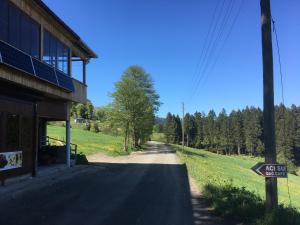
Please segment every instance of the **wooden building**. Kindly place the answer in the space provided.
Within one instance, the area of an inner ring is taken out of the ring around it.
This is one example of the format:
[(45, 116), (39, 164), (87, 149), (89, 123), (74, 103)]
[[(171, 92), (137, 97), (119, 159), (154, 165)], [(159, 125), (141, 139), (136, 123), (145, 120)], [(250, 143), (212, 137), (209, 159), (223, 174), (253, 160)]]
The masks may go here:
[[(72, 102), (86, 103), (86, 66), (91, 58), (98, 57), (80, 38), (77, 34), (40, 0), (0, 0), (0, 180), (19, 175), (31, 173), (35, 176), (38, 166), (39, 149), (41, 138), (45, 136), (47, 121), (66, 121), (66, 163), (70, 167), (70, 120), (69, 116), (70, 106)], [(82, 61), (82, 81), (72, 78), (72, 63)]]

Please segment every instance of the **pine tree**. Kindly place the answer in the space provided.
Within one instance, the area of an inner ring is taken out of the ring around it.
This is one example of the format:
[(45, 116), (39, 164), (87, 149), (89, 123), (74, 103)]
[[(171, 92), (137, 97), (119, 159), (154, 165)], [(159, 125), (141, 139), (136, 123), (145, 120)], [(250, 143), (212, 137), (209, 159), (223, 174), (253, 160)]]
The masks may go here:
[(187, 147), (189, 147), (190, 141), (190, 128), (191, 122), (190, 124), (191, 117), (189, 113), (186, 113), (184, 117), (184, 126), (185, 142)]
[(283, 104), (280, 105), (276, 107), (275, 108), (275, 118), (276, 124), (275, 122), (276, 134), (276, 144), (277, 158), (280, 163), (287, 163), (288, 165), (289, 172), (291, 172), (296, 173), (295, 160), (293, 149), (293, 137), (294, 129), (293, 127), (295, 123), (295, 121), (293, 121), (293, 118), (289, 112)]
[(208, 148), (215, 148), (216, 146), (216, 141), (217, 143), (216, 136), (216, 115), (214, 111), (215, 110), (210, 110), (207, 116), (205, 123), (205, 136), (204, 141)]
[(178, 115), (175, 117), (176, 129), (176, 143), (179, 144), (181, 143), (182, 137), (182, 126), (180, 117)]
[(244, 128), (243, 115), (241, 111), (239, 110), (237, 111), (232, 111), (230, 115), (232, 123), (233, 131), (233, 139), (234, 149), (235, 147), (239, 156), (241, 153), (242, 148), (243, 149), (245, 145)]
[(196, 130), (195, 145), (196, 148), (203, 148), (204, 132), (204, 121), (203, 116), (200, 112), (196, 112), (194, 115), (195, 119)]
[(174, 131), (173, 115), (169, 112), (167, 115), (164, 128), (164, 133), (167, 143), (173, 143), (174, 138), (174, 134), (175, 130)]
[(247, 152), (251, 154), (252, 155), (256, 154), (257, 147), (259, 146), (261, 140), (262, 132), (262, 111), (253, 107), (249, 108), (247, 107), (244, 111), (244, 126), (245, 140), (246, 148)]

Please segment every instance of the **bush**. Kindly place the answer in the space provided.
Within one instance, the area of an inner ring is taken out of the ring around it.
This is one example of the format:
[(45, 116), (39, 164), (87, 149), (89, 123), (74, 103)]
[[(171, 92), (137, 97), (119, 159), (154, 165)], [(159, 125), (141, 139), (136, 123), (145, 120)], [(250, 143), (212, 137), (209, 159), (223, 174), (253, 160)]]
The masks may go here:
[(264, 209), (264, 202), (260, 197), (249, 191), (244, 188), (239, 188), (232, 186), (232, 184), (226, 182), (224, 186), (223, 185), (209, 184), (205, 185), (203, 193), (204, 195), (209, 201), (215, 210), (216, 213), (224, 217), (238, 219), (236, 220), (241, 220), (246, 222), (250, 221), (258, 216), (262, 216)]
[(226, 181), (222, 183), (218, 184), (214, 184), (210, 183), (204, 186), (203, 194), (205, 198), (209, 201), (212, 206), (217, 214), (224, 217), (237, 220), (243, 222), (247, 224), (264, 225), (300, 225), (300, 213), (296, 209), (289, 207), (287, 208), (282, 205), (279, 206), (277, 210), (275, 210), (271, 213), (265, 213), (265, 202), (257, 195), (253, 192), (246, 190), (245, 187), (239, 188), (234, 186)]
[(91, 126), (90, 122), (85, 123), (85, 126), (83, 126), (83, 130), (85, 130), (90, 131), (91, 127)]
[(77, 157), (76, 164), (80, 165), (79, 164), (85, 165), (88, 164), (88, 159), (87, 161), (86, 155), (81, 152), (78, 154), (77, 153)]
[(295, 208), (289, 207), (290, 208), (286, 208), (282, 205), (280, 205), (277, 210), (274, 210), (273, 212), (266, 214), (260, 219), (257, 220), (255, 224), (256, 225), (300, 225), (300, 215)]
[(90, 131), (97, 133), (99, 133), (100, 132), (99, 127), (97, 122), (93, 122), (92, 124), (91, 122), (91, 126)]

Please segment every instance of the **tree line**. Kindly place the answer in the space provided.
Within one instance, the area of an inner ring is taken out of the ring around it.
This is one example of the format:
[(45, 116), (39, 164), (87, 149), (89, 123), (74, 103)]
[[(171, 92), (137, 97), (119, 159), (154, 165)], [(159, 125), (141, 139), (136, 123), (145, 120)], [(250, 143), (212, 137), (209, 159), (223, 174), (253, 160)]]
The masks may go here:
[[(233, 111), (227, 114), (224, 108), (217, 116), (214, 110), (210, 110), (208, 114), (197, 112), (193, 114), (187, 113), (184, 118), (184, 141), (186, 146), (202, 149), (207, 149), (216, 153), (229, 155), (234, 154), (245, 154), (255, 156), (264, 156), (263, 132), (263, 111), (259, 108), (251, 107), (247, 107), (242, 110)], [(300, 164), (300, 107), (293, 105), (288, 108), (281, 104), (275, 107), (276, 141), (278, 161), (283, 163), (287, 163), (291, 172), (295, 172), (296, 166)], [(164, 132), (167, 143), (181, 144), (182, 140), (182, 121), (179, 116), (168, 113), (166, 119), (164, 126)]]

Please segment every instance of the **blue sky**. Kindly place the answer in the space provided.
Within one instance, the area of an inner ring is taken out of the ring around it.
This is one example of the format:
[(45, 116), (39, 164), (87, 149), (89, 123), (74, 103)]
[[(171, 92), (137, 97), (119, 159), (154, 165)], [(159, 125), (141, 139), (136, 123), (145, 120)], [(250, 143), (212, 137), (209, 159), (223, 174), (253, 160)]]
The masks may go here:
[[(43, 0), (47, 5), (73, 29), (100, 57), (91, 61), (88, 67), (88, 98), (97, 106), (104, 106), (112, 100), (107, 95), (114, 90), (114, 84), (128, 66), (137, 64), (143, 67), (154, 79), (155, 87), (160, 95), (163, 104), (157, 115), (165, 116), (167, 112), (181, 113), (181, 102), (185, 101), (187, 112), (203, 111), (207, 112), (210, 108), (219, 111), (224, 107), (227, 111), (244, 107), (247, 105), (262, 106), (262, 69), (260, 19), (260, 9), (259, 0), (244, 1), (238, 17), (232, 29), (230, 28), (243, 0), (225, 0), (221, 14), (222, 0), (93, 0)], [(300, 38), (300, 1), (294, 0), (272, 0), (272, 13), (275, 20), (278, 32), (284, 78), (284, 87), (285, 100), (287, 105), (300, 103)], [(217, 34), (222, 24), (226, 25), (219, 40), (217, 35), (212, 35), (209, 40), (217, 40), (215, 45), (215, 50), (202, 55), (211, 56), (200, 58), (203, 48), (213, 42), (205, 42), (209, 27), (213, 28), (212, 23), (214, 11), (218, 3), (219, 20), (215, 30)], [(277, 50), (273, 41), (274, 61), (275, 102), (280, 104), (281, 94)], [(226, 14), (229, 19), (226, 24)]]

